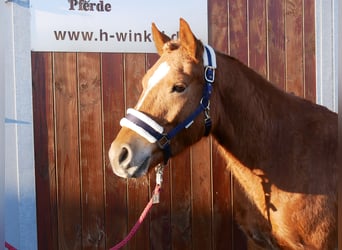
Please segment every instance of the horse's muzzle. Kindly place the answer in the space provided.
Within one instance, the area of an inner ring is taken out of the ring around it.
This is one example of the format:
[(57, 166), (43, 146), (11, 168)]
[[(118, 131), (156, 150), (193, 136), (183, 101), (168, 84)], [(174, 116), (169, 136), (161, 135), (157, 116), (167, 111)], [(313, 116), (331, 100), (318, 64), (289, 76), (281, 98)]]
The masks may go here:
[(113, 172), (118, 176), (124, 178), (136, 178), (141, 176), (145, 174), (148, 170), (150, 163), (150, 155), (149, 150), (144, 149), (136, 150), (134, 149), (137, 148), (128, 144), (120, 144), (114, 141), (112, 144), (110, 149), (108, 153)]

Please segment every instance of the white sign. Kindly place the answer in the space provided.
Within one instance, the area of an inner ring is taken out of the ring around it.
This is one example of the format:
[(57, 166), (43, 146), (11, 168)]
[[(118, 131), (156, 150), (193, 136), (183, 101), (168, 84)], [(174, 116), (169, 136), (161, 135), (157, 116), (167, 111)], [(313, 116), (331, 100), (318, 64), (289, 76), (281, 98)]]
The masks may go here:
[(71, 0), (55, 0), (51, 1), (41, 0), (31, 0), (31, 45), (33, 51), (64, 51), (87, 52), (133, 52), (152, 53), (156, 52), (153, 41), (151, 31), (151, 23), (154, 21), (158, 28), (173, 38), (177, 37), (178, 33), (180, 17), (184, 18), (189, 24), (196, 37), (207, 43), (208, 35), (207, 12), (207, 0), (175, 0), (171, 1), (153, 0)]

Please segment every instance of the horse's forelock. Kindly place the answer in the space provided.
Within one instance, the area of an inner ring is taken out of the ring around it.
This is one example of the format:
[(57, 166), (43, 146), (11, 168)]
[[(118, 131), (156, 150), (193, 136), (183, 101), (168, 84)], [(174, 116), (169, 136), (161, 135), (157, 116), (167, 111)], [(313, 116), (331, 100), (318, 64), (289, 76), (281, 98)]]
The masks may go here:
[(164, 48), (163, 46), (164, 52), (170, 52), (176, 50), (180, 47), (180, 45), (179, 41), (173, 40), (171, 41), (170, 41), (164, 44)]

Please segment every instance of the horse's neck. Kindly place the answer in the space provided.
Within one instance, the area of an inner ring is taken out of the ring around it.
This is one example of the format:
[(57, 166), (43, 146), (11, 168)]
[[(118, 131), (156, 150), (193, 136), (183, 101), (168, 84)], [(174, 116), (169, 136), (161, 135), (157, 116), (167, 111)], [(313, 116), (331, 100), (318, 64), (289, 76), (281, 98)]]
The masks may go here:
[(272, 131), (267, 126), (267, 121), (276, 111), (271, 109), (267, 99), (272, 98), (276, 100), (284, 97), (282, 93), (266, 82), (266, 80), (236, 60), (218, 53), (217, 58), (218, 67), (211, 104), (214, 125), (213, 134), (214, 136), (222, 146), (240, 160), (248, 165), (255, 164), (258, 159), (268, 153), (264, 151), (268, 148), (262, 145), (267, 142), (272, 135)]

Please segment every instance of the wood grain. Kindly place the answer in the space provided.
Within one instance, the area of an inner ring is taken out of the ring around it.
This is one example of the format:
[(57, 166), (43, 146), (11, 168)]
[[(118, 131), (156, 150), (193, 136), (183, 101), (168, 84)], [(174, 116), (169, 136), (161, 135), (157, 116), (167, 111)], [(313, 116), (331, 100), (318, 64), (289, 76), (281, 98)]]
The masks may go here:
[(315, 30), (315, 22), (312, 20), (315, 15), (315, 3), (312, 1), (307, 1), (303, 7), (304, 17), (304, 28), (303, 32), (304, 40), (304, 82), (305, 86), (304, 97), (312, 102), (316, 102), (316, 58), (315, 39), (316, 35)]
[(268, 78), (270, 81), (281, 89), (285, 90), (286, 86), (286, 78), (285, 55), (285, 1), (281, 0), (267, 0), (267, 19), (268, 23), (267, 27), (268, 59)]
[(80, 129), (80, 169), (82, 177), (81, 180), (82, 204), (82, 231), (83, 249), (105, 249), (104, 224), (104, 171), (102, 159), (102, 138), (101, 85), (100, 54), (96, 53), (79, 53), (77, 62), (79, 103)]
[(304, 92), (303, 55), (303, 4), (302, 0), (286, 0), (285, 15), (285, 20), (286, 52), (286, 91), (302, 97), (304, 96)]
[(54, 79), (55, 103), (56, 159), (58, 189), (57, 193), (58, 209), (58, 231), (59, 235), (58, 240), (60, 249), (82, 249), (82, 229), (81, 192), (80, 187), (81, 179), (79, 165), (79, 121), (78, 106), (76, 53), (54, 53)]
[(266, 19), (266, 0), (255, 0), (253, 1), (249, 1), (248, 9), (249, 17), (248, 15), (249, 29), (249, 66), (259, 73), (265, 77), (267, 77), (267, 48)]
[(228, 53), (229, 49), (228, 50), (229, 45), (228, 38), (228, 30), (229, 26), (228, 21), (228, 4), (227, 0), (224, 1), (220, 0), (209, 0), (208, 3), (208, 26), (209, 44), (213, 46), (217, 49), (223, 52)]
[(33, 95), (34, 138), (35, 156), (35, 170), (36, 192), (37, 211), (38, 249), (58, 249), (57, 212), (57, 188), (56, 175), (55, 152), (54, 115), (54, 100), (52, 74), (52, 53), (32, 52), (32, 73)]
[(178, 155), (172, 158), (170, 163), (171, 179), (171, 206), (172, 214), (171, 212), (172, 238), (172, 249), (192, 249), (192, 237), (191, 224), (192, 220), (191, 207), (191, 174), (190, 149), (188, 148)]
[(110, 53), (102, 54), (102, 91), (103, 125), (103, 153), (105, 172), (105, 220), (106, 242), (106, 249), (112, 247), (126, 236), (128, 230), (127, 223), (128, 210), (127, 207), (127, 180), (116, 176), (113, 172), (108, 157), (108, 151), (115, 135), (119, 132), (120, 128), (119, 121), (125, 115), (124, 70), (124, 58), (123, 54)]
[(230, 0), (229, 3), (229, 43), (230, 47), (229, 54), (234, 57), (235, 57), (247, 65), (249, 64), (248, 43), (249, 36), (248, 31), (247, 13), (248, 11), (247, 0)]
[(193, 249), (211, 249), (212, 245), (212, 239), (211, 235), (212, 229), (212, 195), (212, 187), (211, 164), (211, 154), (210, 139), (206, 137), (191, 147), (191, 158), (192, 190), (191, 198), (192, 202), (192, 229)]

